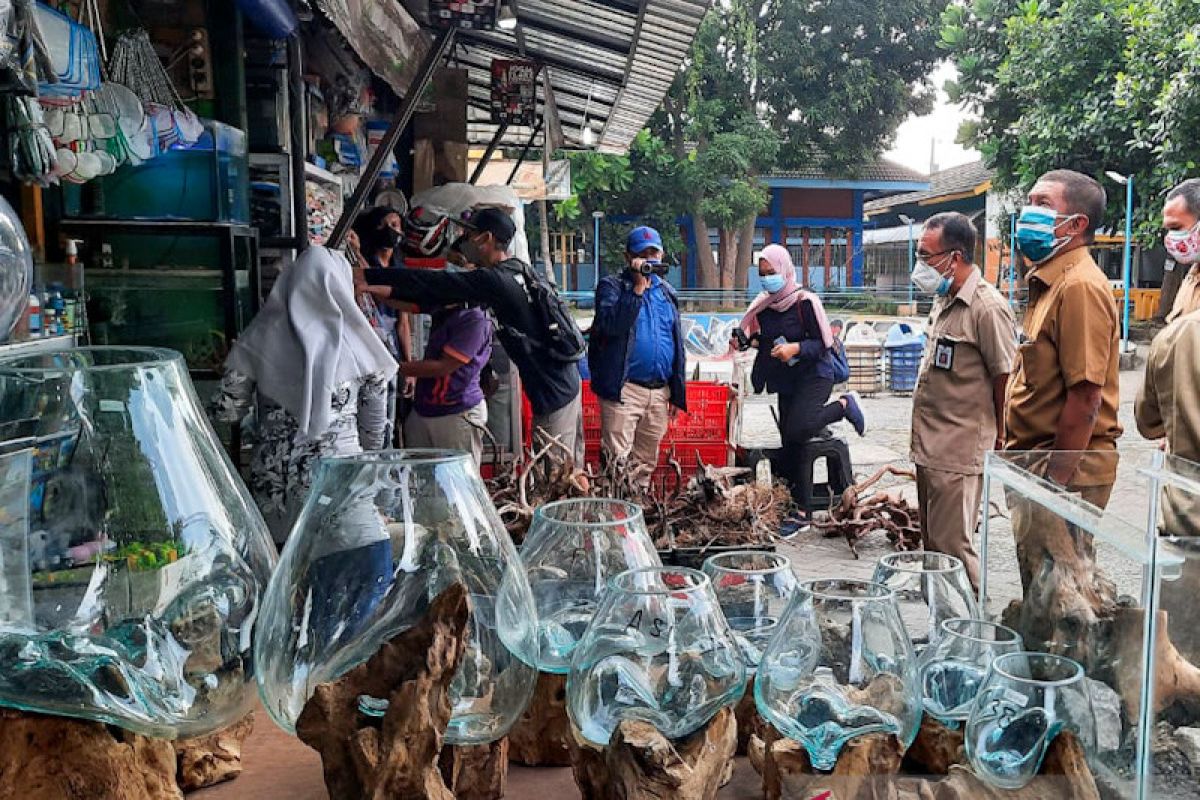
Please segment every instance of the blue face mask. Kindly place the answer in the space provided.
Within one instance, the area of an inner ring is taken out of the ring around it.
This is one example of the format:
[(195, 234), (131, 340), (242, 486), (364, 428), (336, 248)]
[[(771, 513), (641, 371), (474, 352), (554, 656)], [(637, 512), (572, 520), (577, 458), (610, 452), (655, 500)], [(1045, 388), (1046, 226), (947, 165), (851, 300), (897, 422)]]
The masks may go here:
[(785, 284), (785, 280), (782, 275), (774, 274), (770, 274), (765, 276), (761, 276), (760, 280), (763, 287), (768, 293), (773, 294), (778, 292), (784, 288)]
[(1040, 264), (1050, 259), (1070, 241), (1071, 236), (1057, 237), (1056, 232), (1057, 228), (1073, 219), (1076, 215), (1059, 215), (1054, 209), (1032, 205), (1023, 207), (1017, 222), (1017, 248), (1035, 264)]

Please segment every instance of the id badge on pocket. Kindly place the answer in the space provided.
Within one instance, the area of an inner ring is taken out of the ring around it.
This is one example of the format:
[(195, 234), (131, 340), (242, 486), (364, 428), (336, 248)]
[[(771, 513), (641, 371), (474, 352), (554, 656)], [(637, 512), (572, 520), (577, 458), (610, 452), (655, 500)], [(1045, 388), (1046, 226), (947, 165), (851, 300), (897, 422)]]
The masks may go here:
[(950, 372), (953, 368), (956, 341), (946, 338), (940, 338), (935, 341), (935, 346), (933, 362), (933, 368)]

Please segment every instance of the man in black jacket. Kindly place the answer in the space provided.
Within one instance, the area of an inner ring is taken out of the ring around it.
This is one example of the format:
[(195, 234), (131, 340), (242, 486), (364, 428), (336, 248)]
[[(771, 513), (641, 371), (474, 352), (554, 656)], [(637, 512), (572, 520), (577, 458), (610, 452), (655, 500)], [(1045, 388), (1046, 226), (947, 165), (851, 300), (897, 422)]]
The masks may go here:
[(468, 232), (455, 243), (464, 258), (478, 268), (469, 272), (417, 269), (358, 270), (355, 277), (361, 291), (432, 308), (466, 302), (491, 308), (498, 322), (498, 337), (518, 371), (532, 408), (535, 439), (555, 438), (574, 455), (577, 466), (584, 463), (580, 378), (577, 364), (550, 357), (539, 345), (548, 336), (540, 315), (534, 308), (528, 282), (533, 275), (527, 266), (507, 252), (517, 230), (510, 216), (499, 209), (480, 209), (462, 224)]

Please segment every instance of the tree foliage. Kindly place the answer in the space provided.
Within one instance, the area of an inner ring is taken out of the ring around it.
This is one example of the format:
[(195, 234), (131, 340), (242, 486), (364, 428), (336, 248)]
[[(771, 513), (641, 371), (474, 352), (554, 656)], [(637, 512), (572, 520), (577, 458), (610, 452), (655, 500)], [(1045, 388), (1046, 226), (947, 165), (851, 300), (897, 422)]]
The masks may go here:
[[(1194, 134), (1200, 124), (1200, 3), (1195, 0), (976, 0), (948, 7), (943, 16), (942, 45), (951, 53), (961, 76), (947, 88), (952, 98), (964, 103), (977, 117), (960, 130), (960, 142), (979, 148), (995, 171), (997, 188), (1028, 188), (1041, 173), (1056, 168), (1076, 169), (1103, 181), (1106, 170), (1133, 175), (1140, 200), (1135, 209), (1143, 236), (1156, 229), (1162, 194), (1181, 179), (1195, 173), (1200, 160), (1200, 139)], [(1110, 190), (1109, 224), (1124, 215), (1124, 192)]]

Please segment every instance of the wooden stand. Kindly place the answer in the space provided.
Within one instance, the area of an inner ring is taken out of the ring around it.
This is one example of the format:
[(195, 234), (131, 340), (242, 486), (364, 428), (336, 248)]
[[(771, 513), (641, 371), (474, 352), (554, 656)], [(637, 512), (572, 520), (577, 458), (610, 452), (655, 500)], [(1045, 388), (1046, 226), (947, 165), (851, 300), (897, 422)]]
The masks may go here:
[(1038, 776), (1026, 786), (1016, 790), (997, 789), (981, 781), (968, 768), (961, 766), (951, 766), (948, 778), (935, 784), (927, 784), (928, 794), (901, 796), (937, 800), (1100, 800), (1100, 793), (1085, 759), (1083, 748), (1073, 734), (1065, 732), (1059, 734), (1049, 748)]
[(906, 771), (911, 774), (923, 774), (935, 776), (946, 775), (951, 766), (966, 763), (963, 726), (952, 730), (930, 716), (925, 714), (916, 738), (906, 753), (904, 759)]
[(724, 708), (703, 728), (679, 743), (673, 743), (648, 723), (629, 720), (620, 723), (608, 747), (602, 749), (573, 737), (571, 744), (572, 766), (583, 800), (713, 800), (722, 784), (728, 779), (737, 739), (736, 720), (732, 709)]
[(804, 747), (789, 739), (776, 739), (766, 745), (762, 776), (764, 796), (768, 800), (809, 800), (829, 791), (828, 800), (895, 800), (897, 783), (894, 777), (899, 773), (904, 749), (894, 735), (872, 734), (851, 741), (844, 746), (833, 770), (829, 773), (814, 772)]
[[(407, 800), (454, 800), (439, 771), (439, 757), (451, 713), (449, 686), (464, 653), (468, 618), (467, 593), (463, 584), (453, 584), (435, 599), (421, 623), (390, 640), (371, 659), (332, 682), (319, 685), (305, 706), (296, 724), (297, 737), (321, 754), (325, 780), (331, 800), (359, 800), (363, 798), (403, 797)], [(364, 695), (389, 699), (389, 706), (382, 719), (365, 716), (358, 710), (359, 696)]]
[(758, 713), (753, 692), (754, 679), (751, 675), (747, 681), (745, 693), (734, 709), (737, 725), (737, 756), (747, 755), (750, 741), (752, 736), (757, 735), (761, 738), (767, 724)]
[(237, 778), (242, 773), (242, 745), (254, 728), (254, 714), (250, 713), (229, 727), (206, 736), (177, 740), (172, 743), (176, 754), (177, 762), (177, 783), (185, 793)]
[(510, 756), (510, 743), (507, 737), (488, 744), (475, 746), (448, 746), (443, 748), (438, 761), (443, 779), (457, 800), (497, 800), (504, 797)]
[(567, 766), (571, 764), (570, 747), (572, 736), (570, 723), (566, 709), (566, 675), (543, 673), (539, 673), (532, 701), (509, 734), (509, 756), (512, 761), (528, 766)]
[(171, 741), (146, 737), (96, 722), (7, 710), (0, 710), (0, 800), (180, 800), (182, 793), (176, 783), (176, 757)]

